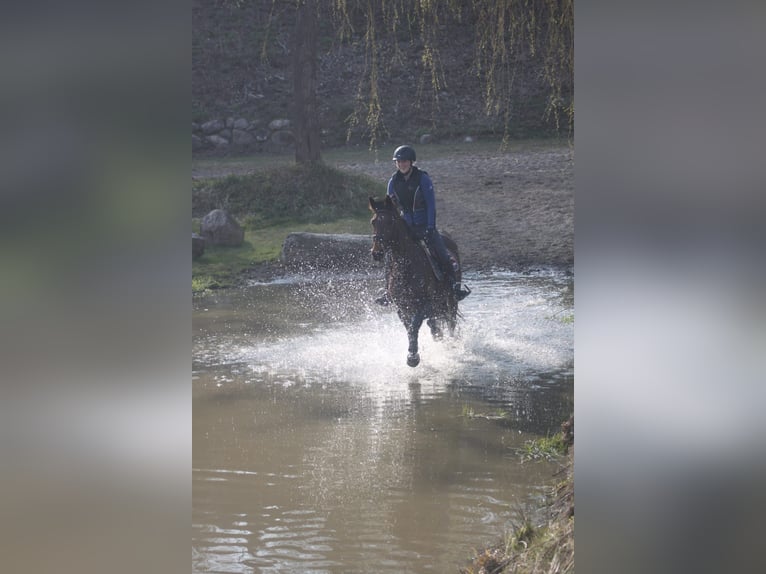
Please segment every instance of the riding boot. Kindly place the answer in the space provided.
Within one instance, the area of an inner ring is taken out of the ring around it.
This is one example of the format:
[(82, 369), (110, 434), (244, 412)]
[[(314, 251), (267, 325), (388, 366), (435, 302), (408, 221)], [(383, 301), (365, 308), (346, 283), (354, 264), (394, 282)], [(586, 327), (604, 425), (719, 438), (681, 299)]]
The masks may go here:
[(446, 274), (446, 278), (449, 282), (449, 283), (457, 301), (461, 301), (467, 297), (472, 291), (466, 286), (464, 289), (461, 285), (457, 280), (454, 272), (450, 263), (448, 270)]
[(466, 285), (464, 289), (460, 283), (453, 279), (452, 282), (452, 289), (455, 295), (456, 301), (461, 301), (467, 297), (471, 292)]
[(471, 293), (470, 289), (466, 286), (465, 288), (461, 287), (461, 283), (455, 282), (452, 286), (455, 295), (456, 301), (461, 301), (467, 297)]

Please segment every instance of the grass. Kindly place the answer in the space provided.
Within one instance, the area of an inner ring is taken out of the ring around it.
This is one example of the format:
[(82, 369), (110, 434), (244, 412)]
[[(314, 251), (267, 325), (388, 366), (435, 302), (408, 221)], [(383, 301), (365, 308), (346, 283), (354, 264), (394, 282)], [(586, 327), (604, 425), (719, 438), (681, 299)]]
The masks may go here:
[(226, 209), (245, 229), (244, 242), (239, 247), (207, 246), (203, 255), (192, 262), (192, 292), (197, 293), (211, 289), (232, 287), (238, 284), (244, 271), (256, 265), (277, 260), (286, 237), (292, 232), (369, 234), (371, 230), (369, 222), (368, 195), (382, 195), (385, 191), (384, 184), (362, 175), (349, 174), (322, 163), (303, 165), (272, 164), (247, 174), (192, 180), (192, 231), (200, 233), (201, 217), (213, 209)]
[(568, 573), (574, 572), (574, 496), (573, 451), (569, 449), (566, 463), (561, 471), (563, 478), (547, 493), (545, 505), (542, 509), (546, 513), (536, 525), (525, 511), (520, 519), (498, 544), (475, 551), (469, 565), (459, 569), (460, 574), (501, 573), (528, 574), (546, 574), (551, 572)]
[(385, 182), (377, 181), (363, 175), (347, 173), (323, 163), (273, 165), (242, 175), (195, 179), (192, 183), (192, 214), (200, 217), (216, 208), (223, 209), (249, 224), (265, 225), (289, 221), (312, 223), (323, 223), (350, 216), (366, 215), (368, 211), (367, 196), (372, 195), (381, 195), (385, 193)]
[(503, 420), (509, 417), (508, 413), (499, 409), (494, 412), (484, 413), (477, 413), (472, 406), (465, 404), (462, 409), (461, 416), (468, 419), (478, 419), (480, 418), (488, 420)]
[[(234, 287), (239, 284), (243, 272), (256, 265), (278, 260), (284, 240), (292, 232), (301, 231), (317, 233), (337, 233), (370, 234), (369, 214), (353, 218), (341, 218), (331, 222), (317, 223), (309, 223), (288, 220), (280, 223), (254, 229), (249, 226), (245, 228), (245, 238), (243, 244), (238, 247), (208, 246), (201, 257), (192, 261), (192, 292), (197, 293), (212, 289)], [(199, 220), (193, 220), (193, 231), (199, 231)]]
[(534, 440), (527, 441), (522, 449), (522, 461), (541, 460), (552, 460), (566, 453), (567, 446), (562, 433), (557, 433), (553, 435)]

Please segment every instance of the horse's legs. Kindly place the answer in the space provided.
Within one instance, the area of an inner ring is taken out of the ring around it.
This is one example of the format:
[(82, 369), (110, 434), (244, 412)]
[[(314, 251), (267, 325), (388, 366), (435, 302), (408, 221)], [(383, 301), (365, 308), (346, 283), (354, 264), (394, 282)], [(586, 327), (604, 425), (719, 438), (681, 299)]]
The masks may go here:
[(407, 364), (411, 367), (415, 367), (419, 364), (420, 360), (418, 349), (418, 335), (424, 319), (422, 312), (416, 312), (406, 324), (409, 343), (408, 348)]
[(448, 330), (450, 337), (455, 337), (455, 331), (457, 323), (457, 306), (456, 308), (451, 309), (448, 316), (447, 321)]
[(443, 334), (438, 320), (432, 317), (427, 320), (427, 324), (430, 328), (433, 339), (437, 341), (443, 339)]

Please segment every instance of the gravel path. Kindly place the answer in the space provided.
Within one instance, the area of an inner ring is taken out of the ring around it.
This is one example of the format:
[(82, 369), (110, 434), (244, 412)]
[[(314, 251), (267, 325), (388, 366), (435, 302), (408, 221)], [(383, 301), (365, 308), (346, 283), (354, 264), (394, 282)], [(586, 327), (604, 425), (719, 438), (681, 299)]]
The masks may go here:
[[(537, 145), (519, 151), (462, 153), (418, 162), (418, 166), (428, 172), (434, 183), (437, 200), (437, 225), (441, 231), (449, 233), (459, 246), (464, 270), (482, 270), (494, 267), (517, 270), (541, 266), (572, 267), (574, 262), (574, 151), (567, 144)], [(337, 164), (339, 168), (358, 171), (386, 182), (395, 169), (390, 162)]]

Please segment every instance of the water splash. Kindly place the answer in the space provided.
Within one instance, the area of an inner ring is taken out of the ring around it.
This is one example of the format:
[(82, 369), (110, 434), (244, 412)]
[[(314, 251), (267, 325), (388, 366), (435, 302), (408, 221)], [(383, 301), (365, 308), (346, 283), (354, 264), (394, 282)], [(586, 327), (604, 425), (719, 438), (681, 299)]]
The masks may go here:
[[(203, 363), (238, 364), (249, 372), (252, 380), (268, 379), (276, 384), (324, 384), (328, 381), (340, 381), (354, 385), (386, 385), (393, 381), (437, 384), (455, 380), (492, 380), (559, 368), (573, 362), (573, 323), (564, 319), (572, 316), (572, 307), (566, 296), (568, 286), (566, 277), (548, 272), (535, 275), (503, 272), (467, 277), (475, 292), (460, 305), (463, 316), (456, 338), (433, 341), (425, 324), (420, 333), (421, 365), (413, 370), (405, 365), (407, 338), (404, 328), (393, 310), (380, 308), (371, 303), (377, 282), (344, 278), (318, 282), (297, 278), (293, 281), (254, 287), (244, 297), (249, 301), (240, 317), (226, 317), (241, 326), (240, 333), (212, 330), (211, 335), (201, 340), (194, 359)], [(276, 306), (276, 312), (267, 304), (270, 299)]]

